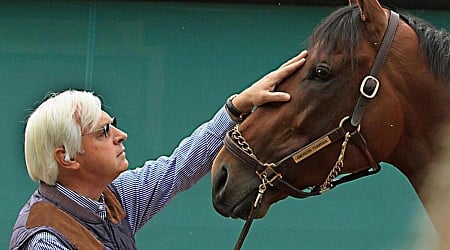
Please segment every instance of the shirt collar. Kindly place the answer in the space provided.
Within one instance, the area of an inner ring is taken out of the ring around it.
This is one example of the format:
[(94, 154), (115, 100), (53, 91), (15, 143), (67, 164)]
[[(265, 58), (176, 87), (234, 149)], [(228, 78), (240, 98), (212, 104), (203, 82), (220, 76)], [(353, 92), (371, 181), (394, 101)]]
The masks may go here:
[(58, 183), (56, 183), (56, 189), (74, 201), (81, 206), (86, 208), (102, 217), (102, 218), (106, 217), (104, 215), (106, 212), (106, 208), (104, 202), (104, 197), (103, 192), (100, 196), (99, 201), (96, 201), (89, 198), (81, 195), (68, 188), (65, 187)]

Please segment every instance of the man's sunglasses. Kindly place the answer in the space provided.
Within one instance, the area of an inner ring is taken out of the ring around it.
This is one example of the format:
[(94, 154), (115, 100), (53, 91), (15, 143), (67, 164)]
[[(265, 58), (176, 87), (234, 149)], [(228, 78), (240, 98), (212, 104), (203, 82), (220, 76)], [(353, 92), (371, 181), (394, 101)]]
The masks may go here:
[(83, 134), (83, 136), (98, 132), (98, 131), (102, 131), (103, 134), (105, 138), (109, 137), (110, 127), (110, 125), (117, 127), (117, 120), (114, 116), (111, 120), (111, 122), (106, 124), (102, 127), (96, 130), (89, 133)]

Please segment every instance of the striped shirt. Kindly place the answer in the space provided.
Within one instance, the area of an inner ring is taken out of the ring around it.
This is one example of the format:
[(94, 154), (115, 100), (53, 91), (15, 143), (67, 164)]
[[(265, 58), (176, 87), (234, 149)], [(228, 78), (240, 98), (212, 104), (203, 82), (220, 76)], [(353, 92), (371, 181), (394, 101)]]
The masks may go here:
[[(200, 126), (188, 137), (182, 140), (170, 156), (162, 156), (155, 160), (147, 161), (142, 167), (125, 171), (112, 183), (117, 190), (134, 235), (149, 220), (165, 206), (178, 193), (191, 187), (209, 172), (214, 158), (223, 144), (225, 133), (235, 124), (229, 117), (224, 108), (221, 108), (217, 114), (209, 121)], [(58, 184), (55, 188), (80, 205), (92, 211), (103, 219), (107, 219), (105, 206), (102, 195), (98, 202), (80, 195)], [(58, 238), (48, 232), (40, 232), (33, 236), (29, 242), (28, 249), (40, 249), (44, 250), (67, 249)]]

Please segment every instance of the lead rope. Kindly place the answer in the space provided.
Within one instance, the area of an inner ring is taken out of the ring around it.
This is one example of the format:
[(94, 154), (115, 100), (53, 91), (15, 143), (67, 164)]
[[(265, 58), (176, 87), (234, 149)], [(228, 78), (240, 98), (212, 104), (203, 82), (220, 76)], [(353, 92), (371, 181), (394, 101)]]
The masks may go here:
[(262, 183), (259, 185), (258, 192), (257, 196), (250, 211), (249, 215), (236, 243), (235, 246), (234, 250), (240, 250), (247, 235), (254, 219), (254, 214), (257, 207), (261, 202), (264, 194), (267, 188), (267, 184), (270, 184), (270, 182), (267, 178), (267, 174), (263, 174), (261, 179)]

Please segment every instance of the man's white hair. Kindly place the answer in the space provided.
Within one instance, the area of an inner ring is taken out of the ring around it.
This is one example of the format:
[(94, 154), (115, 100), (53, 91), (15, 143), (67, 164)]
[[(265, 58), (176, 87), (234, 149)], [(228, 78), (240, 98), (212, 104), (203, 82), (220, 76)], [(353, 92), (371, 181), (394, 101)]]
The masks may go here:
[(29, 176), (36, 182), (41, 181), (50, 185), (55, 185), (58, 177), (58, 165), (54, 155), (54, 150), (58, 147), (64, 147), (67, 158), (71, 158), (78, 154), (83, 153), (82, 142), (81, 144), (82, 131), (85, 133), (90, 132), (96, 127), (101, 117), (101, 100), (91, 92), (74, 90), (67, 90), (61, 93), (54, 93), (35, 110), (28, 119), (25, 131), (24, 151), (26, 164)]

